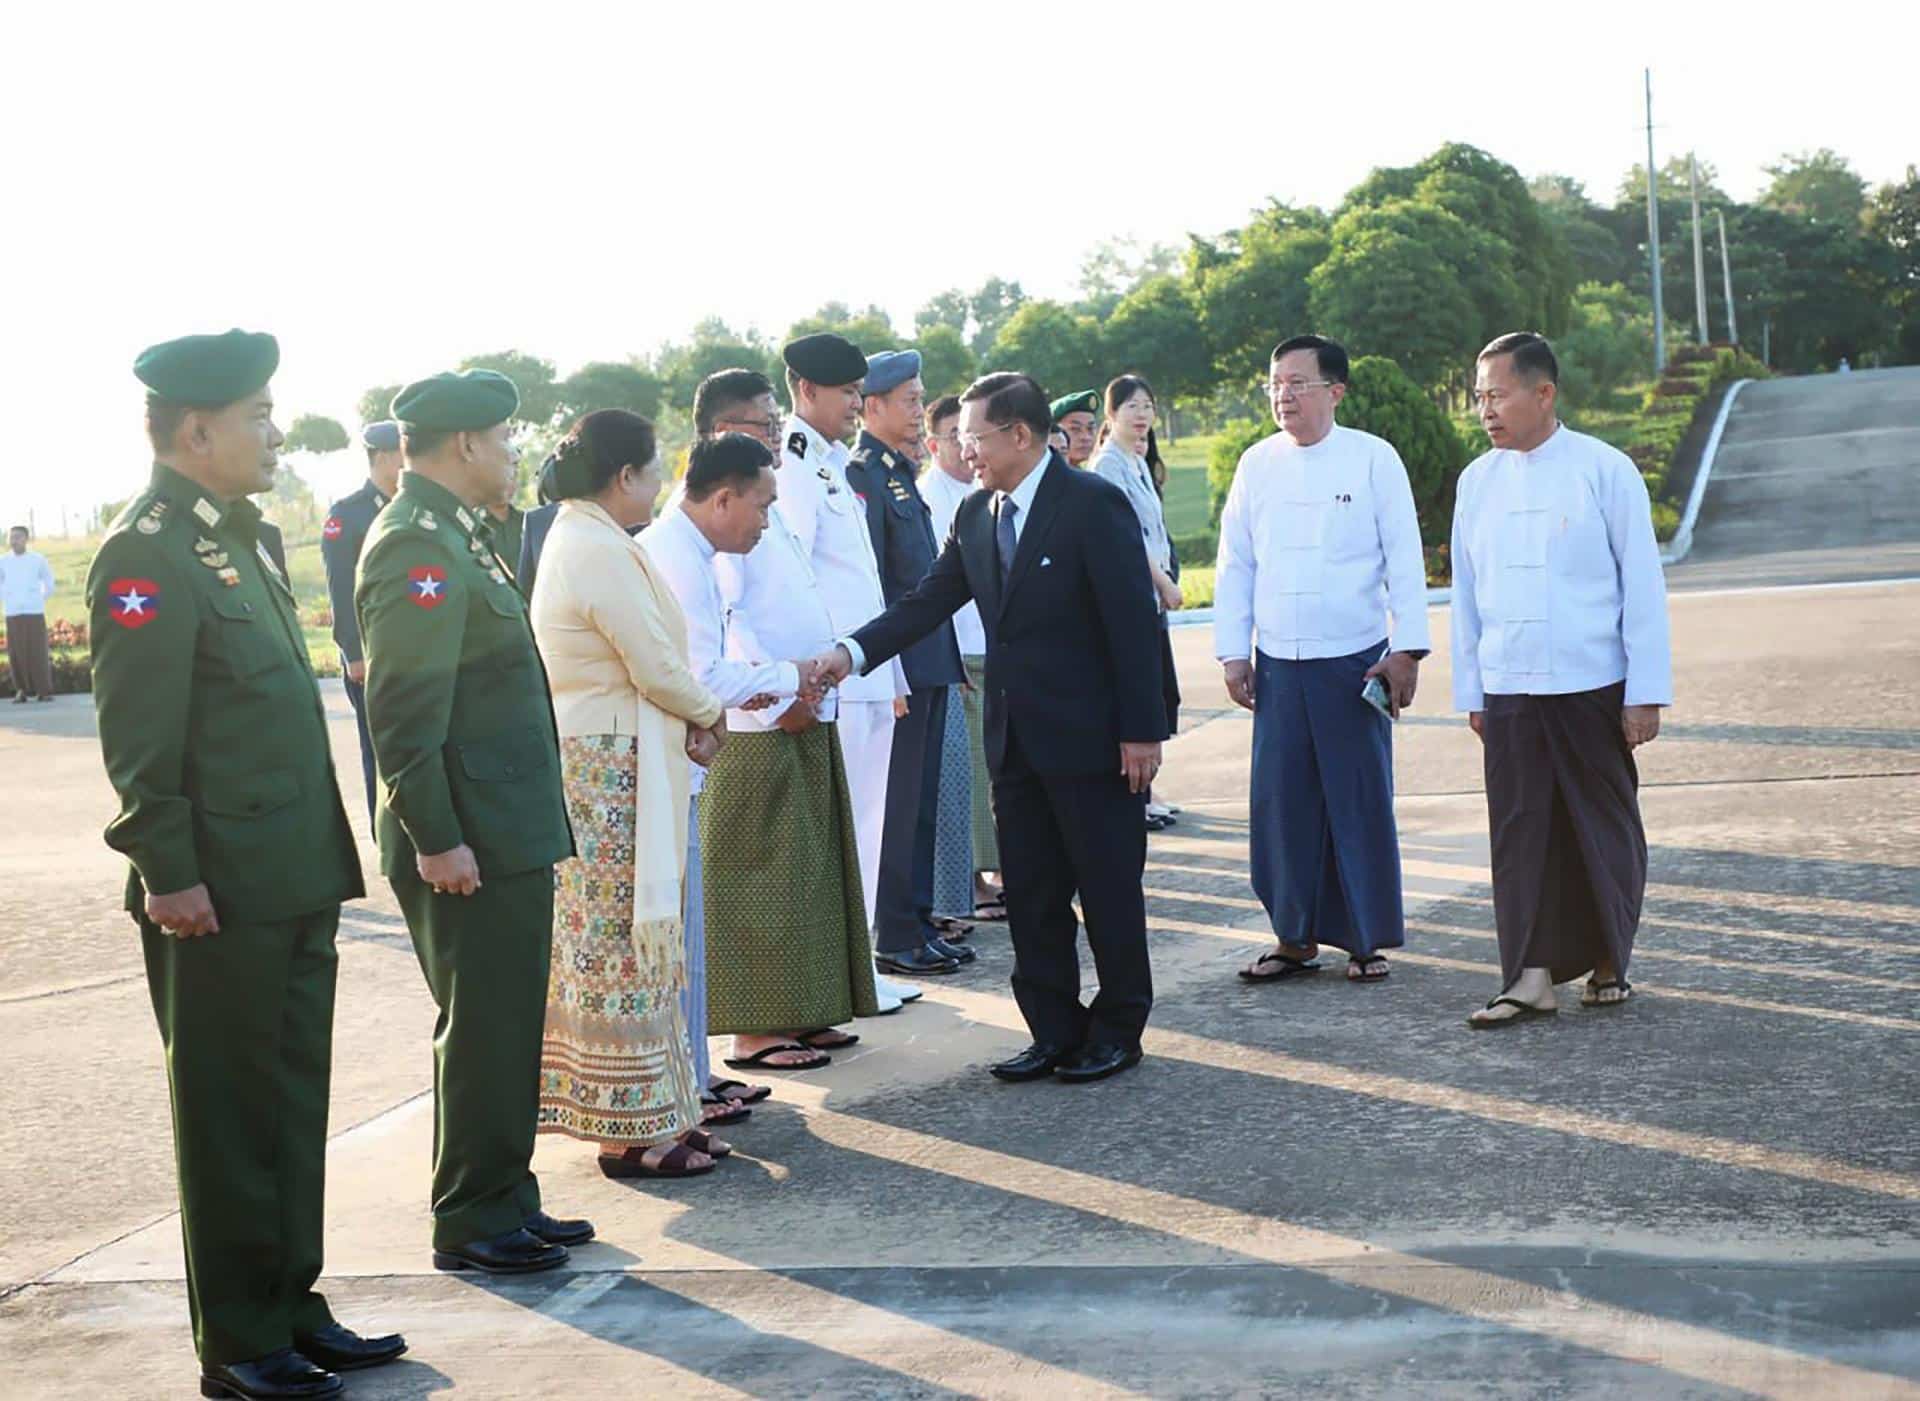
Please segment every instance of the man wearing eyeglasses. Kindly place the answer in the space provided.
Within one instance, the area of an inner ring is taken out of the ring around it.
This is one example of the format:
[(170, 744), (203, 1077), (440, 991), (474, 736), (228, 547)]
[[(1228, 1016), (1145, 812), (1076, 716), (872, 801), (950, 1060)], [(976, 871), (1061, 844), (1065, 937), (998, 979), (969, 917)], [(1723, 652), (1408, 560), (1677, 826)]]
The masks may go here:
[[(1346, 349), (1321, 336), (1301, 335), (1280, 343), (1270, 359), (1269, 396), (1277, 431), (1241, 456), (1221, 520), (1214, 617), (1215, 647), (1232, 700), (1254, 713), (1249, 822), (1251, 879), (1278, 944), (1240, 971), (1247, 981), (1281, 981), (1316, 972), (1322, 944), (1347, 952), (1349, 981), (1378, 981), (1390, 972), (1383, 950), (1404, 944), (1404, 915), (1393, 797), (1391, 722), (1414, 699), (1419, 661), (1429, 650), (1424, 558), (1409, 476), (1391, 443), (1334, 422), (1350, 373)], [(1362, 695), (1377, 678), (1379, 707)]]
[[(874, 669), (947, 622), (968, 601), (978, 601), (986, 636), (986, 741), (1015, 959), (1012, 990), (1034, 1040), (1025, 1051), (990, 1068), (1002, 1080), (1094, 1081), (1135, 1066), (1153, 997), (1141, 884), (1145, 851), (1144, 804), (1167, 734), (1158, 627), (1137, 519), (1124, 494), (1097, 475), (1072, 471), (1046, 444), (1052, 421), (1045, 393), (1029, 376), (999, 372), (976, 381), (962, 397), (960, 448), (985, 489), (962, 501), (945, 549), (919, 586), (819, 659), (832, 678)], [(1077, 895), (1098, 972), (1099, 990), (1089, 1006), (1079, 1002)]]

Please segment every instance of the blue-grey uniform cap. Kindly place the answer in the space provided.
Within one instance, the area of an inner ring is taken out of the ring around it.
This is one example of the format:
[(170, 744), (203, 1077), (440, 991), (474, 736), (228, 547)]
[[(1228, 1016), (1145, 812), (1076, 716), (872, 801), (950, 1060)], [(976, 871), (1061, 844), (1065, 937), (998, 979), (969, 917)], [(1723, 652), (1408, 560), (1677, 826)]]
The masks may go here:
[(392, 420), (382, 420), (365, 425), (362, 432), (362, 442), (367, 449), (375, 451), (398, 451), (401, 444), (400, 424)]
[(883, 394), (919, 375), (922, 367), (922, 356), (916, 349), (878, 352), (867, 358), (865, 379), (861, 390), (866, 394)]

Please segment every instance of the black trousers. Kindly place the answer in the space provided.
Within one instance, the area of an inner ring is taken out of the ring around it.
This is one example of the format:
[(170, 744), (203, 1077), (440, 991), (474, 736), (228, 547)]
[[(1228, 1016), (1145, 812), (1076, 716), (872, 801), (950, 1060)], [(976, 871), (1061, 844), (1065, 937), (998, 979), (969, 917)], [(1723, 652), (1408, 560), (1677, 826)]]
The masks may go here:
[[(992, 775), (992, 797), (1015, 961), (1011, 987), (1035, 1042), (1072, 1047), (1091, 1041), (1137, 1047), (1153, 1002), (1142, 885), (1145, 852), (1144, 793), (1129, 793), (1115, 753), (1113, 772), (1094, 775), (1045, 776), (1034, 770), (1010, 725), (1003, 765)], [(1071, 903), (1079, 895), (1100, 988), (1089, 1007), (1081, 1005), (1077, 920)]]
[(370, 832), (375, 824), (375, 758), (366, 718), (365, 685), (343, 677), (346, 694), (355, 712), (362, 761), (363, 785), (368, 811)]
[(894, 721), (875, 912), (875, 945), (882, 952), (903, 952), (921, 947), (936, 932), (931, 922), (940, 748), (948, 700), (947, 688), (939, 687), (910, 693), (908, 714)]

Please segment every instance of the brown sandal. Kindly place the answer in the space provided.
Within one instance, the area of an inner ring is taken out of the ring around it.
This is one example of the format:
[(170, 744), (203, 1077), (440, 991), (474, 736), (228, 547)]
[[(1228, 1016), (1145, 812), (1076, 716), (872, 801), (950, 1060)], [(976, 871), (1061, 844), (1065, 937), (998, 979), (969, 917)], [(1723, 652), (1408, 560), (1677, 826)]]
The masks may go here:
[(680, 1136), (679, 1143), (697, 1153), (705, 1154), (716, 1161), (731, 1156), (733, 1150), (731, 1145), (717, 1138), (702, 1128), (688, 1131)]
[(704, 1164), (694, 1166), (693, 1159), (704, 1151), (683, 1142), (675, 1144), (653, 1164), (648, 1164), (644, 1157), (652, 1148), (630, 1148), (618, 1156), (601, 1155), (597, 1161), (603, 1176), (613, 1179), (642, 1178), (679, 1178), (703, 1175), (712, 1171), (715, 1165), (710, 1155)]

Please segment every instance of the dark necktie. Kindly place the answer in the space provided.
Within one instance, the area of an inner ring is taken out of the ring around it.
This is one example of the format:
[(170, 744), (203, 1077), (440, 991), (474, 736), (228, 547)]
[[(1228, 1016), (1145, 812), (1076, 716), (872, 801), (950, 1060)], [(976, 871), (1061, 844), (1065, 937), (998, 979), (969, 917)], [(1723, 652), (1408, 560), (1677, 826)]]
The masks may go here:
[(1009, 582), (1017, 543), (1013, 520), (1018, 508), (1009, 495), (1002, 498), (996, 526), (996, 541), (999, 558), (1000, 581), (1004, 592)]

